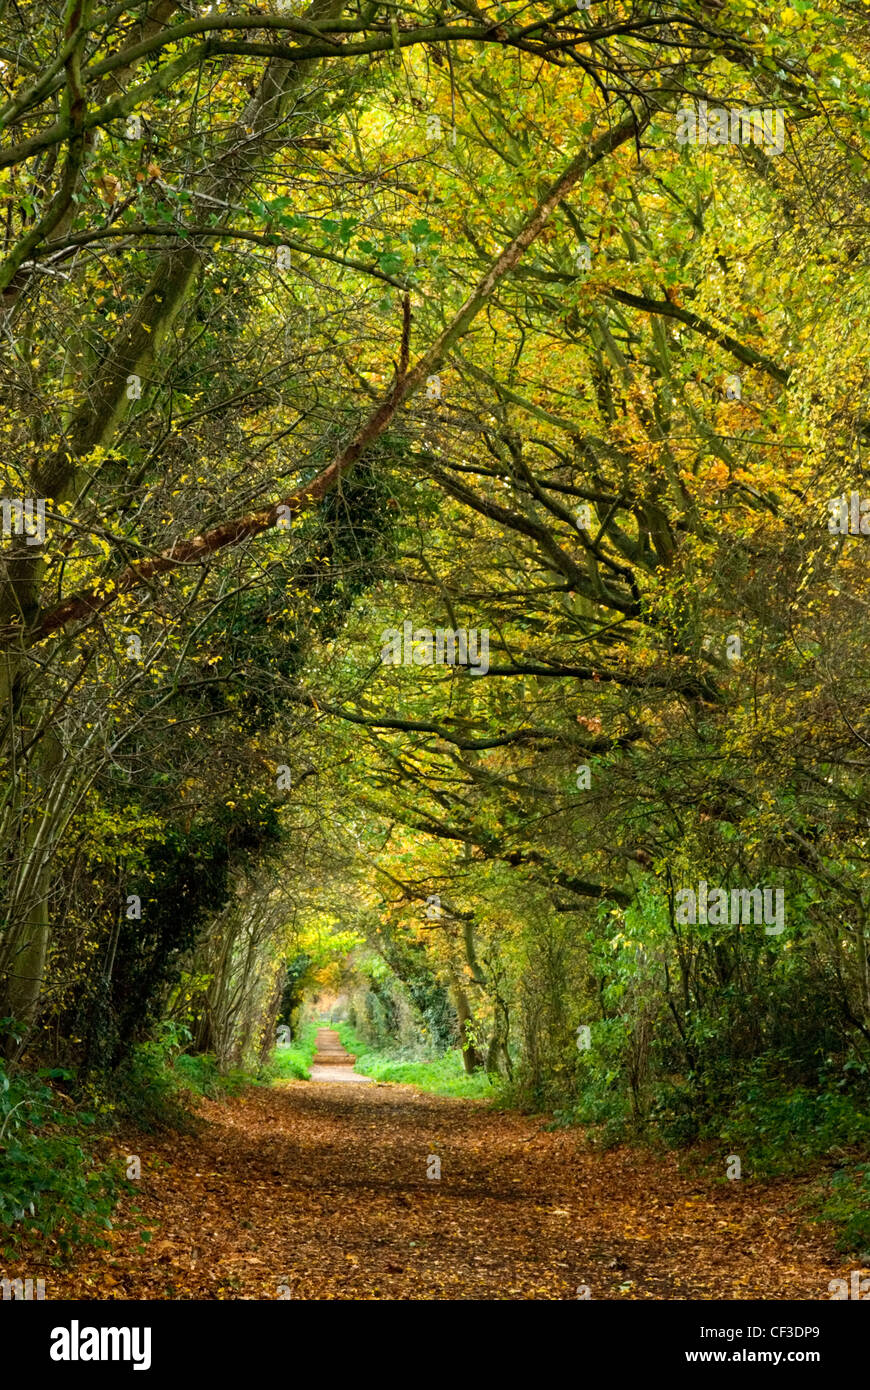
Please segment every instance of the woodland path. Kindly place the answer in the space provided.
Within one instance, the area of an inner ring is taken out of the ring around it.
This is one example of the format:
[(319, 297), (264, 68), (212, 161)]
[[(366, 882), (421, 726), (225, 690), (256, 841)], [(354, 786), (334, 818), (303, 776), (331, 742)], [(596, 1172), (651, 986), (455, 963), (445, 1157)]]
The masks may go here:
[(346, 1050), (340, 1040), (337, 1032), (327, 1028), (319, 1028), (316, 1038), (317, 1048), (310, 1071), (310, 1081), (336, 1083), (371, 1083), (371, 1079), (353, 1071), (355, 1057)]
[[(70, 1271), (27, 1268), (46, 1277), (47, 1298), (400, 1299), (575, 1299), (584, 1284), (593, 1299), (828, 1298), (829, 1279), (848, 1276), (849, 1262), (835, 1253), (825, 1231), (794, 1214), (805, 1189), (797, 1182), (715, 1181), (682, 1172), (677, 1157), (627, 1147), (603, 1152), (587, 1147), (579, 1131), (546, 1132), (539, 1119), (492, 1111), (484, 1102), (435, 1098), (401, 1085), (352, 1086), (334, 1082), (286, 1082), (269, 1089), (252, 1088), (232, 1100), (201, 1102), (199, 1132), (140, 1140), (141, 1193), (118, 1212), (110, 1251), (80, 1251)], [(441, 1180), (426, 1178), (430, 1154), (441, 1157)], [(147, 1245), (139, 1239), (143, 1228), (153, 1232)]]

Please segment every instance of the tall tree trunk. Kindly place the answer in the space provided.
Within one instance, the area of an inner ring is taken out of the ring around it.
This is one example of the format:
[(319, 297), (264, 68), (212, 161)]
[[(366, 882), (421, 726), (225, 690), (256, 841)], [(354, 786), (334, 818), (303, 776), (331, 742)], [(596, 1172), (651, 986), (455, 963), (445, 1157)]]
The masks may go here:
[(456, 1007), (459, 1025), (459, 1031), (464, 1069), (468, 1075), (483, 1068), (483, 1060), (473, 1043), (475, 1021), (469, 1000), (457, 971), (451, 966), (451, 985)]

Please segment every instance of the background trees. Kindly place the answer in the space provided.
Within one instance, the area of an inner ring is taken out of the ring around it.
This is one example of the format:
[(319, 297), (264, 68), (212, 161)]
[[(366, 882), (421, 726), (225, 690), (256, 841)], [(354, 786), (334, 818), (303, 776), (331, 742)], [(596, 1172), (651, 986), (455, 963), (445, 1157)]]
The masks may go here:
[[(4, 496), (46, 500), (46, 539), (9, 534), (4, 548), (1, 1006), (11, 1054), (45, 1052), (86, 1068), (117, 1066), (161, 1019), (172, 1018), (227, 1066), (259, 1059), (283, 1008), (286, 963), (306, 957), (309, 983), (333, 959), (375, 1039), (402, 1025), (513, 1082), (523, 1097), (619, 1121), (657, 1116), (682, 1138), (746, 1099), (745, 1086), (864, 1093), (870, 1020), (866, 886), (863, 537), (831, 533), (828, 500), (862, 487), (866, 441), (866, 53), (857, 13), (730, 3), (556, 8), (138, 4), (108, 8), (73, 0), (62, 9), (23, 4), (2, 9)], [(786, 890), (786, 933), (676, 920), (675, 893), (699, 882)], [(785, 147), (678, 145), (675, 111), (697, 103), (782, 112)], [(381, 633), (408, 620), (416, 627), (487, 630), (490, 669), (381, 663)]]

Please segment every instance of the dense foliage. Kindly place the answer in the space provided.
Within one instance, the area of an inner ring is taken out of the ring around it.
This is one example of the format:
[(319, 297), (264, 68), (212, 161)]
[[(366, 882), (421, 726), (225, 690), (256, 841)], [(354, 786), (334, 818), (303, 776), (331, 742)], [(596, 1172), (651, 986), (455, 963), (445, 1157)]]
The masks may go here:
[[(297, 1033), (309, 998), (330, 999), (364, 1042), (418, 1068), (460, 1051), (467, 1072), (497, 1079), (510, 1099), (619, 1136), (638, 1132), (741, 1154), (747, 1174), (818, 1159), (840, 1164), (829, 1202), (851, 1232), (854, 1185), (866, 1184), (870, 1050), (866, 535), (870, 52), (863, 4), (713, 0), (595, 0), (587, 6), (269, 0), (269, 4), (21, 0), (0, 6), (2, 495), (32, 519), (30, 536), (6, 506), (0, 611), (3, 778), (0, 826), (0, 1014), (9, 1076), (58, 1067), (81, 1087), (136, 1087), (183, 1051), (195, 1080), (267, 1064), (279, 1023)], [(725, 113), (726, 141), (679, 139), (703, 105)], [(3, 1221), (20, 1221), (41, 1184), (35, 1179), (0, 1204)], [(28, 1121), (37, 1133), (50, 1104), (41, 1082)], [(754, 136), (732, 117), (755, 110)]]

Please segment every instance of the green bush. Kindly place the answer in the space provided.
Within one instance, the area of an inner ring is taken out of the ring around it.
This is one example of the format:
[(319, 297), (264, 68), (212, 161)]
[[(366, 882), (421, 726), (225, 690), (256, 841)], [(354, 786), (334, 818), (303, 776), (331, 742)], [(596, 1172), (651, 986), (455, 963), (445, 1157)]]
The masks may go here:
[(827, 1089), (819, 1093), (802, 1086), (783, 1092), (776, 1079), (758, 1064), (751, 1078), (737, 1086), (737, 1101), (724, 1120), (706, 1127), (703, 1135), (720, 1138), (735, 1151), (749, 1155), (746, 1166), (753, 1174), (767, 1176), (805, 1171), (814, 1159), (822, 1159), (833, 1150), (841, 1150), (867, 1144), (870, 1139), (870, 1118), (851, 1095)]
[(693, 1078), (690, 1076), (678, 1083), (667, 1079), (660, 1082), (649, 1112), (649, 1121), (667, 1145), (674, 1147), (687, 1146), (697, 1141), (702, 1129), (703, 1119), (698, 1091)]
[(123, 1063), (107, 1077), (94, 1084), (105, 1087), (118, 1114), (147, 1131), (170, 1127), (182, 1129), (190, 1128), (191, 1118), (184, 1103), (186, 1093), (195, 1088), (183, 1085), (183, 1078), (175, 1069), (182, 1048), (190, 1039), (189, 1030), (175, 1023), (165, 1022), (158, 1029), (153, 1040), (132, 1047)]
[(74, 1243), (99, 1243), (99, 1233), (107, 1228), (124, 1173), (120, 1163), (106, 1165), (96, 1155), (96, 1130), (101, 1118), (89, 1110), (77, 1108), (47, 1083), (71, 1079), (71, 1073), (55, 1069), (32, 1074), (8, 1074), (0, 1062), (0, 1238), (3, 1254), (10, 1257), (21, 1238), (32, 1232), (55, 1238), (62, 1254)]
[(870, 1249), (870, 1162), (847, 1167), (839, 1171), (830, 1179), (829, 1194), (821, 1210), (821, 1218), (835, 1222), (838, 1228), (837, 1244), (839, 1249), (846, 1251), (857, 1250), (862, 1252), (862, 1258), (870, 1258), (867, 1253)]
[(171, 1073), (177, 1085), (196, 1095), (215, 1098), (225, 1095), (236, 1095), (248, 1085), (255, 1083), (256, 1079), (241, 1069), (233, 1069), (228, 1072), (220, 1073), (215, 1056), (209, 1053), (197, 1054), (180, 1054), (171, 1065)]
[(107, 1164), (98, 1152), (98, 1138), (117, 1128), (120, 1119), (145, 1130), (192, 1127), (188, 1101), (193, 1094), (212, 1098), (236, 1094), (246, 1086), (291, 1078), (306, 1079), (315, 1048), (316, 1024), (306, 1026), (293, 1048), (279, 1051), (272, 1062), (256, 1077), (238, 1069), (222, 1075), (212, 1054), (186, 1054), (180, 1050), (190, 1039), (187, 1030), (174, 1023), (164, 1023), (153, 1040), (133, 1047), (123, 1064), (108, 1077), (91, 1074), (79, 1105), (50, 1084), (74, 1080), (74, 1073), (58, 1069), (8, 1075), (0, 1062), (0, 1248), (7, 1257), (14, 1253), (14, 1246), (29, 1232), (56, 1237), (61, 1254), (77, 1243), (99, 1243), (100, 1233), (111, 1226), (110, 1217), (125, 1180), (121, 1160)]
[(187, 1053), (182, 1050), (190, 1040), (189, 1029), (173, 1022), (166, 1022), (160, 1026), (152, 1040), (132, 1048), (126, 1060), (108, 1081), (117, 1111), (127, 1119), (147, 1130), (158, 1128), (191, 1129), (192, 1119), (188, 1106), (189, 1097), (198, 1095), (213, 1099), (226, 1095), (238, 1095), (246, 1086), (270, 1083), (274, 1068), (267, 1066), (257, 1076), (238, 1067), (224, 1072), (219, 1070), (215, 1056), (210, 1053)]

